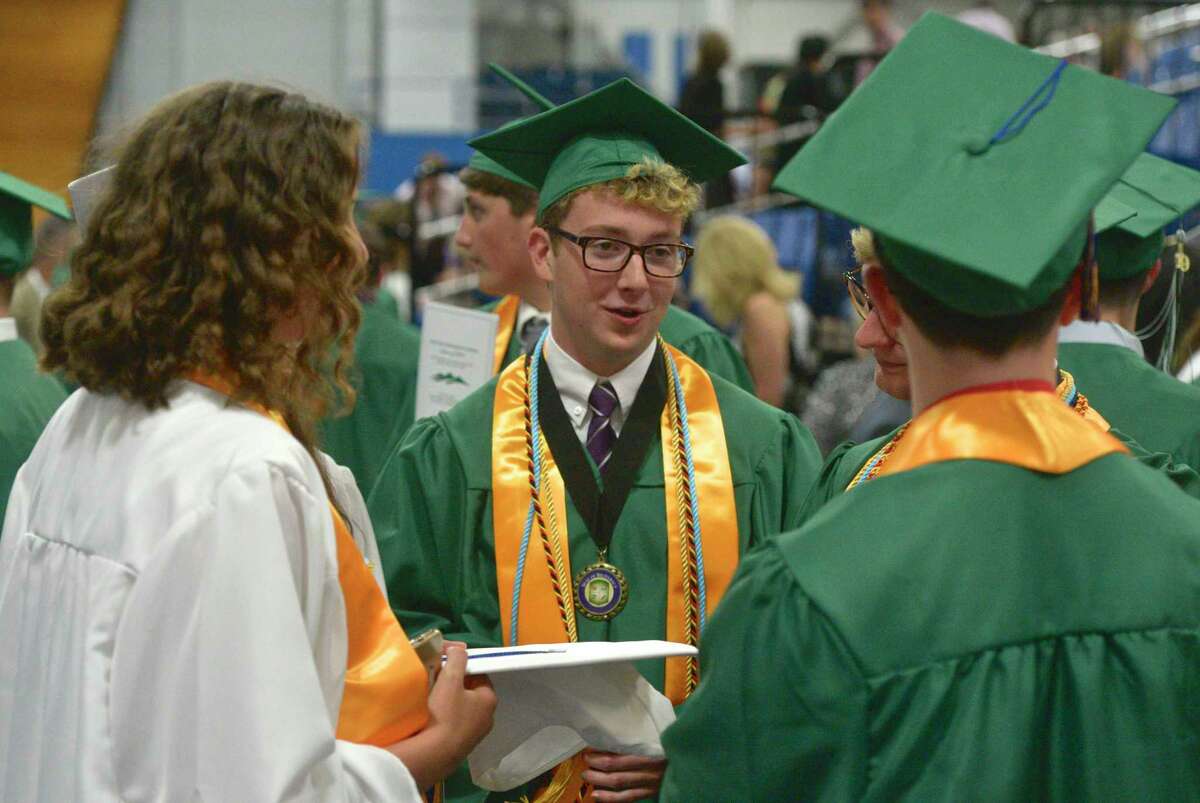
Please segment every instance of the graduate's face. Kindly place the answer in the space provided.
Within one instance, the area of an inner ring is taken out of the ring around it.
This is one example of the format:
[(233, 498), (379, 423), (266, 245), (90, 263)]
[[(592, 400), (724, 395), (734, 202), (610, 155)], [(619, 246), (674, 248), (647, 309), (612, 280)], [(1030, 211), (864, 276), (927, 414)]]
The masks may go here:
[[(648, 275), (640, 255), (634, 254), (621, 272), (605, 273), (586, 268), (579, 246), (556, 236), (551, 242), (545, 229), (537, 228), (530, 235), (531, 253), (540, 276), (552, 284), (552, 331), (557, 343), (584, 366), (605, 377), (627, 365), (652, 343), (675, 290), (676, 279)], [(559, 228), (576, 236), (610, 236), (637, 245), (680, 241), (682, 234), (681, 218), (622, 201), (609, 193), (590, 191), (577, 195)]]
[(875, 375), (875, 382), (878, 387), (890, 396), (902, 400), (909, 400), (912, 395), (908, 373), (908, 360), (903, 346), (885, 323), (877, 305), (868, 314), (855, 334), (855, 343), (859, 348), (871, 351), (876, 362)]
[(486, 294), (499, 295), (521, 291), (531, 278), (531, 264), (526, 244), (533, 221), (533, 209), (519, 216), (513, 214), (508, 199), (471, 188), (464, 201), (464, 211), (454, 240), (466, 265), (478, 272), (480, 287)]

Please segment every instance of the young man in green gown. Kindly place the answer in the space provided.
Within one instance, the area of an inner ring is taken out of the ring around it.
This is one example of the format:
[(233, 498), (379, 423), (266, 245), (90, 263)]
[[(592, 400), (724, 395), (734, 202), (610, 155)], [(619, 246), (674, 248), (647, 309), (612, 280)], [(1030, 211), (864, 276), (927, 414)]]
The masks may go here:
[[(433, 627), (476, 646), (560, 641), (664, 639), (695, 642), (744, 551), (782, 529), (807, 493), (820, 459), (814, 441), (797, 419), (766, 405), (661, 340), (659, 330), (690, 249), (680, 243), (683, 222), (698, 201), (698, 182), (741, 164), (739, 154), (626, 80), (473, 142), (478, 149), (539, 189), (538, 223), (529, 237), (530, 260), (550, 291), (551, 324), (530, 357), (518, 359), (493, 380), (449, 411), (418, 423), (385, 468), (369, 502), (392, 604), (410, 635)], [(662, 776), (661, 760), (587, 753), (561, 766), (543, 783), (507, 794), (506, 801), (545, 786), (606, 799), (652, 797)], [(690, 693), (700, 669), (694, 660), (643, 661), (639, 671), (678, 705)]]
[[(479, 272), (481, 290), (500, 299), (484, 307), (500, 316), (495, 365), (496, 373), (529, 350), (550, 319), (550, 296), (544, 280), (537, 275), (526, 246), (535, 222), (538, 194), (536, 186), (477, 150), (459, 176), (467, 191), (462, 219), (454, 241), (467, 264)], [(744, 361), (726, 336), (693, 314), (673, 305), (667, 311), (659, 330), (665, 341), (678, 348), (709, 371), (753, 393), (753, 384)], [(492, 69), (510, 82), (543, 111), (554, 108), (554, 104), (504, 69), (492, 64)]]
[[(855, 334), (856, 345), (872, 353), (876, 360), (875, 380), (878, 387), (895, 398), (908, 401), (911, 397), (907, 357), (902, 346), (882, 320), (861, 283), (861, 268), (847, 274), (847, 287), (854, 307), (863, 320)], [(820, 474), (794, 525), (799, 527), (829, 501), (861, 484), (862, 469), (885, 450), (898, 433), (897, 429), (884, 435), (861, 443), (847, 442), (840, 444), (827, 455)], [(1200, 498), (1200, 475), (1190, 466), (1176, 461), (1170, 454), (1150, 451), (1112, 425), (1076, 384), (1073, 375), (1056, 367), (1054, 378), (1057, 396), (1086, 419), (1092, 421), (1121, 441), (1140, 462), (1163, 473), (1189, 495)], [(851, 234), (858, 265), (878, 264), (871, 231), (860, 227)], [(1098, 229), (1108, 207), (1118, 206), (1108, 212), (1108, 220), (1127, 219), (1133, 215), (1131, 208), (1106, 198), (1095, 213)]]
[(28, 457), (46, 424), (66, 397), (66, 392), (58, 380), (39, 372), (34, 351), (25, 341), (18, 338), (16, 322), (9, 314), (9, 304), (17, 277), (29, 264), (32, 254), (32, 207), (37, 206), (63, 219), (70, 219), (70, 212), (61, 198), (7, 174), (0, 173), (0, 524), (3, 520), (13, 482), (19, 469)]
[[(1200, 172), (1143, 153), (1110, 190), (1109, 196), (1133, 208), (1137, 215), (1096, 234), (1096, 257), (1099, 268), (1100, 321), (1076, 321), (1060, 330), (1059, 363), (1073, 375), (1111, 424), (1150, 449), (1171, 454), (1179, 462), (1200, 467), (1200, 390), (1147, 363), (1135, 332), (1140, 298), (1153, 285), (1164, 265), (1165, 227), (1173, 225), (1200, 202)], [(1176, 256), (1184, 258), (1181, 244), (1167, 252), (1166, 270), (1177, 271)]]
[(1087, 290), (1089, 212), (1144, 147), (1173, 104), (1170, 100), (1011, 45), (929, 13), (779, 176), (776, 186), (873, 229), (882, 265), (866, 269), (865, 283), (878, 311), (907, 351), (915, 418), (859, 488), (832, 501), (801, 529), (779, 535), (746, 559), (703, 639), (705, 678), (664, 738), (668, 762), (662, 800), (1191, 799), (1200, 794), (1200, 716), (1194, 683), (1200, 667), (1200, 503), (1130, 457), (1120, 443), (1061, 403), (1051, 383), (1059, 321), (1073, 319)]

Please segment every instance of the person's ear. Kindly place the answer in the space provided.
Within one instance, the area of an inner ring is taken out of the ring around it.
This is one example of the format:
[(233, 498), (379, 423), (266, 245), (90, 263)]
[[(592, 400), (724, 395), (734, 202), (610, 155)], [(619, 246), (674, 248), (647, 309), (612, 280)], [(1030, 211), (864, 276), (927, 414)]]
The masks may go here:
[(1079, 317), (1082, 307), (1082, 275), (1080, 270), (1076, 270), (1072, 275), (1059, 317), (1059, 326), (1067, 326)]
[(549, 233), (543, 228), (535, 225), (529, 232), (527, 243), (529, 253), (536, 275), (544, 281), (549, 282), (553, 280), (554, 261), (553, 247)]
[(863, 266), (863, 275), (864, 283), (872, 304), (877, 311), (882, 321), (890, 331), (896, 332), (901, 327), (903, 316), (900, 306), (888, 286), (884, 272), (878, 265), (868, 264)]
[(1157, 280), (1162, 270), (1162, 261), (1160, 257), (1154, 264), (1147, 273), (1146, 277), (1142, 285), (1139, 295), (1143, 295), (1151, 289)]

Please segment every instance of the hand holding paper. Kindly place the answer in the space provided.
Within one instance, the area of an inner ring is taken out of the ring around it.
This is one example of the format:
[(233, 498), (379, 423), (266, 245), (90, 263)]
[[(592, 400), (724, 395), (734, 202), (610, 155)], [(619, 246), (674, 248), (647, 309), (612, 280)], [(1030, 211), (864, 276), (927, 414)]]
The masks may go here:
[[(518, 787), (588, 747), (605, 753), (659, 760), (664, 756), (659, 735), (676, 718), (671, 703), (639, 675), (632, 662), (636, 660), (695, 654), (696, 649), (687, 645), (653, 641), (537, 645), (469, 650), (467, 673), (488, 672), (498, 697), (494, 727), (468, 757), (474, 783), (488, 790), (503, 791)], [(596, 765), (612, 764), (613, 772), (642, 774), (654, 772), (655, 762), (599, 760)], [(598, 766), (594, 769), (608, 776), (608, 770)]]

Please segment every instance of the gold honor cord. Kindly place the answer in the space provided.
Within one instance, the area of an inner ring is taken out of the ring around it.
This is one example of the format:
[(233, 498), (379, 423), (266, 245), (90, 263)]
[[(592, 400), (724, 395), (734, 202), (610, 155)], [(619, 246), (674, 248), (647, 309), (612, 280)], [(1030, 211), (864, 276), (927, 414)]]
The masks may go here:
[[(1084, 394), (1077, 391), (1073, 377), (1070, 373), (1060, 368), (1058, 372), (1061, 379), (1055, 392), (1060, 401), (1068, 405), (1080, 416), (1106, 432), (1111, 428), (1109, 423), (1092, 407)], [(844, 490), (848, 491), (876, 477), (882, 469), (888, 458), (895, 449), (911, 423), (911, 421), (901, 426), (890, 440), (866, 461)]]
[[(694, 540), (695, 528), (692, 512), (691, 486), (686, 481), (686, 455), (675, 383), (669, 378), (667, 383), (668, 391), (667, 411), (670, 417), (672, 465), (675, 477), (675, 495), (678, 512), (678, 530), (681, 534), (680, 543), (680, 562), (684, 569), (682, 576), (685, 605), (685, 638), (688, 645), (699, 646), (699, 590), (698, 566)], [(690, 655), (686, 660), (685, 696), (690, 696), (699, 681), (698, 659)], [(660, 336), (660, 348), (665, 348)]]
[[(552, 533), (547, 531), (542, 504), (542, 496), (538, 491), (534, 457), (530, 379), (531, 369), (531, 358), (526, 356), (523, 361), (525, 365), (524, 398), (524, 419), (527, 456), (529, 493), (534, 513), (535, 523), (545, 556), (555, 600), (569, 642), (576, 642), (578, 638), (573, 602), (568, 601), (564, 589), (566, 585), (564, 578), (569, 577), (569, 570), (565, 566), (560, 536), (555, 519), (554, 494), (547, 494), (547, 511), (550, 515), (553, 527)], [(539, 452), (542, 468), (541, 481), (544, 488), (554, 481), (550, 471), (550, 457), (543, 434), (539, 439)]]

